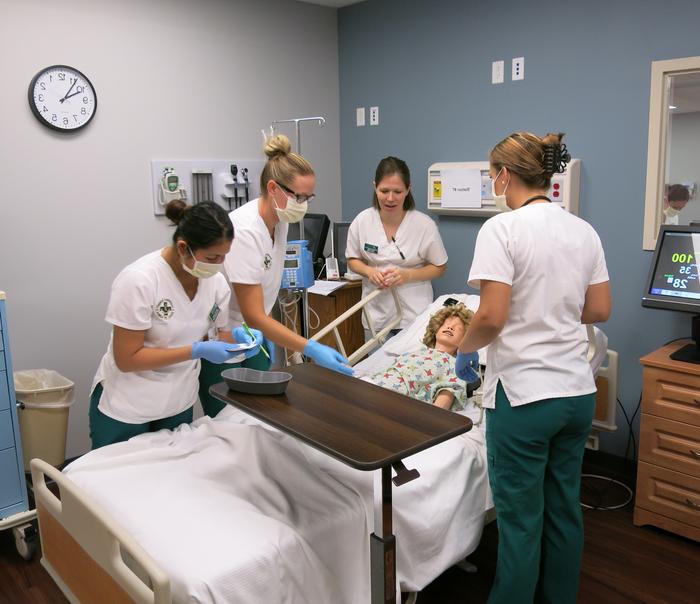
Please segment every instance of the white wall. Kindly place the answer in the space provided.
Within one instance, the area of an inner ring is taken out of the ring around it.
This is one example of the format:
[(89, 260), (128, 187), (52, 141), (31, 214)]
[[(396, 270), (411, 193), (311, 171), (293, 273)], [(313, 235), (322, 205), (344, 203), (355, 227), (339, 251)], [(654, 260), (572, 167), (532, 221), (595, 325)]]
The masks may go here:
[[(325, 211), (334, 219), (340, 219), (339, 106), (336, 10), (287, 0), (61, 0), (0, 0), (0, 70), (2, 77), (0, 107), (0, 289), (7, 292), (14, 369), (52, 368), (76, 382), (77, 400), (70, 417), (68, 457), (88, 450), (88, 403), (90, 383), (108, 341), (108, 328), (103, 319), (111, 282), (122, 267), (143, 254), (167, 244), (171, 233), (165, 220), (153, 217), (150, 187), (149, 159), (261, 157), (261, 129), (275, 119), (322, 114), (329, 120), (325, 128), (309, 126), (302, 134), (304, 155), (314, 164), (318, 178), (314, 211)], [(91, 125), (75, 136), (56, 134), (38, 123), (27, 106), (28, 83), (41, 68), (54, 64), (74, 65), (90, 78), (98, 94), (98, 111)]]
[(693, 112), (674, 115), (672, 119), (669, 184), (693, 182), (697, 184), (695, 197), (690, 200), (679, 216), (680, 224), (688, 224), (692, 220), (700, 220), (700, 112)]

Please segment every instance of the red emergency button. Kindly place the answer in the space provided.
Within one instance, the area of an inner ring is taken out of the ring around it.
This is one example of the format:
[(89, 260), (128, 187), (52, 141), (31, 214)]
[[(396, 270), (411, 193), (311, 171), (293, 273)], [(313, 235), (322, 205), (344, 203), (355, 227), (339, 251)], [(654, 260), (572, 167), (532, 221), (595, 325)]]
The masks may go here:
[(560, 188), (560, 184), (558, 183), (554, 183), (553, 186), (554, 189), (557, 190)]
[(554, 191), (553, 193), (553, 197), (557, 197), (559, 196), (559, 192), (558, 191)]

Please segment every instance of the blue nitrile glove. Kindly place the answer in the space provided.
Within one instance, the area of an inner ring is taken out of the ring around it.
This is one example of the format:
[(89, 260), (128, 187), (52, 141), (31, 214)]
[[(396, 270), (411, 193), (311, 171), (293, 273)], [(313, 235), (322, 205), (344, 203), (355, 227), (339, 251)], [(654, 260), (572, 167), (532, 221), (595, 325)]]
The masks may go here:
[(232, 336), (235, 343), (244, 344), (248, 344), (254, 342), (259, 344), (249, 350), (241, 351), (247, 359), (257, 356), (260, 351), (260, 343), (262, 343), (264, 337), (261, 331), (252, 328), (248, 328), (252, 336), (248, 334), (243, 327), (237, 327), (232, 330)]
[(192, 344), (192, 359), (205, 359), (213, 363), (218, 364), (224, 363), (240, 353), (231, 352), (227, 349), (231, 347), (231, 342), (208, 340), (206, 341), (197, 341)]
[(263, 347), (268, 353), (271, 366), (275, 361), (275, 345), (272, 341), (267, 338), (263, 338)]
[(478, 372), (479, 368), (479, 359), (477, 351), (468, 353), (458, 352), (456, 362), (455, 371), (458, 377), (469, 384), (480, 380)]
[(329, 369), (342, 373), (349, 376), (353, 375), (352, 369), (348, 364), (348, 360), (338, 352), (332, 348), (313, 340), (309, 340), (303, 349), (303, 354), (315, 361), (318, 364)]

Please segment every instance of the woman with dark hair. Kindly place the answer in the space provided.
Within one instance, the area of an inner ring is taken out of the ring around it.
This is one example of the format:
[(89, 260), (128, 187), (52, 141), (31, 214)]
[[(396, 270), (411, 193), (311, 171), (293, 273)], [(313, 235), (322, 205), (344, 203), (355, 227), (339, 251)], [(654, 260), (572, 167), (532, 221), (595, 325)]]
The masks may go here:
[[(220, 363), (239, 357), (257, 354), (260, 346), (242, 330), (225, 331), (229, 310), (230, 288), (220, 269), (234, 237), (233, 226), (226, 212), (211, 201), (187, 207), (182, 201), (173, 201), (166, 207), (166, 214), (176, 226), (171, 245), (143, 256), (122, 270), (113, 283), (105, 320), (113, 326), (107, 351), (100, 364), (93, 382), (90, 406), (90, 431), (93, 449), (109, 444), (126, 440), (136, 435), (165, 428), (170, 429), (192, 421), (194, 404), (197, 399), (200, 358)], [(254, 346), (242, 353), (233, 351), (235, 342)], [(262, 342), (262, 334), (255, 334), (256, 341)]]
[[(396, 288), (401, 305), (403, 314), (399, 329), (411, 323), (433, 300), (432, 280), (442, 275), (446, 269), (448, 257), (436, 225), (430, 217), (416, 210), (411, 190), (410, 172), (405, 162), (399, 158), (388, 156), (379, 162), (375, 175), (372, 207), (363, 211), (352, 221), (348, 233), (346, 252), (349, 269), (363, 277), (363, 297), (378, 289), (388, 289), (366, 307), (376, 329), (382, 329), (395, 314), (395, 304), (388, 288)], [(364, 328), (369, 328), (363, 316)]]
[(582, 457), (594, 414), (596, 384), (587, 356), (588, 345), (582, 325), (608, 320), (611, 307), (609, 280), (601, 239), (590, 225), (552, 202), (547, 195), (553, 174), (563, 172), (570, 157), (561, 141), (563, 134), (540, 136), (517, 131), (498, 143), (489, 155), (494, 202), (504, 211), (486, 221), (478, 233), (468, 284), (480, 289), (480, 305), (460, 345), (456, 365), (457, 376), (468, 378), (478, 349), (489, 345), (482, 403), (486, 411), (486, 433), (489, 480), (496, 509), (499, 537), (496, 577), (488, 602), (492, 604), (543, 602), (574, 604), (577, 598), (579, 570), (583, 544), (583, 527), (579, 495)]

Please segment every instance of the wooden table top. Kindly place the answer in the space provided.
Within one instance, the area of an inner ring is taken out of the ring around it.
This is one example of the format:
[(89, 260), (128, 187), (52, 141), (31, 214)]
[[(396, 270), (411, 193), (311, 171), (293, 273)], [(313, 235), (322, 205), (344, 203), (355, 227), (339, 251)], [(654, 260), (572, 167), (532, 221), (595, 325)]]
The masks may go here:
[(222, 382), (211, 387), (210, 392), (214, 397), (240, 409), (354, 468), (367, 471), (381, 468), (470, 430), (473, 426), (470, 419), (355, 378), (349, 377), (313, 364), (307, 363), (285, 368), (293, 376), (284, 395), (266, 396), (239, 393), (231, 390)]

